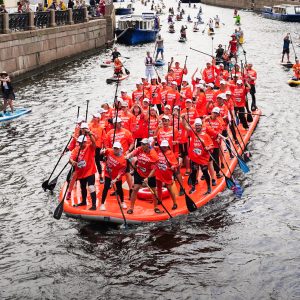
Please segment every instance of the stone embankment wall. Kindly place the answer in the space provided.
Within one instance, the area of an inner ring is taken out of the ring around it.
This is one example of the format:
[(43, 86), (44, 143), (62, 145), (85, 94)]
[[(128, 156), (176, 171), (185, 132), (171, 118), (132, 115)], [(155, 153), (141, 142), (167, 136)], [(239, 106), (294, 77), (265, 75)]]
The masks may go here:
[(14, 77), (17, 76), (21, 79), (22, 78), (60, 64), (72, 59), (72, 58), (88, 52), (96, 51), (96, 49), (103, 47), (107, 42), (113, 39), (114, 33), (114, 11), (112, 10), (111, 14), (100, 19), (90, 20), (88, 22), (70, 25), (40, 29), (10, 33), (6, 34), (0, 34), (0, 71), (4, 70)]
[(201, 2), (205, 4), (231, 8), (244, 9), (252, 9), (256, 11), (261, 11), (264, 6), (270, 6), (284, 4), (282, 3), (287, 4), (300, 5), (300, 0), (293, 0), (295, 1), (289, 0), (202, 0)]

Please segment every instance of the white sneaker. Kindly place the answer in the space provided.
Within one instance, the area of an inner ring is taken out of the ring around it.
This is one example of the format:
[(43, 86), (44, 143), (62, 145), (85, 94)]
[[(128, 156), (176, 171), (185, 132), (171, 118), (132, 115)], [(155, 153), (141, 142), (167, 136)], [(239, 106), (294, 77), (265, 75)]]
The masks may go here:
[(127, 208), (127, 206), (125, 202), (122, 202), (121, 205), (122, 208), (125, 209)]
[(105, 211), (106, 209), (105, 205), (103, 204), (101, 204), (100, 209), (100, 211)]

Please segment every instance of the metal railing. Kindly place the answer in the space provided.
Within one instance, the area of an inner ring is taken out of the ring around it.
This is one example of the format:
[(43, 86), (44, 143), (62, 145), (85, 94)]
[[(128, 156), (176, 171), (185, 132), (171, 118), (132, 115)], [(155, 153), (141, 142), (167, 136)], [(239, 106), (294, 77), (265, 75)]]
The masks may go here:
[(75, 24), (84, 22), (84, 13), (83, 9), (73, 9), (72, 13), (73, 15), (73, 21)]
[(56, 25), (58, 25), (59, 26), (68, 24), (69, 20), (69, 19), (68, 15), (69, 17), (68, 11), (64, 10), (66, 11), (55, 11), (55, 21)]
[(29, 15), (26, 13), (17, 13), (15, 14), (9, 14), (9, 29), (13, 31), (18, 31), (27, 30), (29, 25)]
[(50, 11), (47, 11), (43, 12), (37, 12), (35, 13), (34, 22), (34, 26), (36, 26), (38, 28), (46, 28), (50, 26)]

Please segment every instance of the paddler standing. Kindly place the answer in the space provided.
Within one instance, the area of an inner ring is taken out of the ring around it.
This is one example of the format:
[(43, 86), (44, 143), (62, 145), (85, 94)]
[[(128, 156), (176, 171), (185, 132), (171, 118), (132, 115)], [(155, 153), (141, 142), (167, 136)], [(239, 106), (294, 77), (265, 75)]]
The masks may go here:
[(245, 71), (245, 76), (247, 81), (250, 86), (250, 94), (252, 98), (251, 110), (254, 111), (257, 109), (256, 103), (256, 99), (255, 94), (256, 93), (255, 82), (257, 78), (257, 74), (255, 70), (251, 68), (253, 67), (252, 63), (247, 63)]
[(158, 58), (158, 55), (161, 54), (161, 59), (164, 60), (164, 41), (160, 34), (157, 35), (156, 44), (156, 55), (155, 60), (159, 59)]
[[(76, 180), (79, 180), (81, 189), (82, 199), (80, 203), (75, 207), (88, 205), (87, 204), (86, 200), (87, 196), (87, 190), (86, 186), (88, 185), (88, 187), (92, 201), (92, 206), (88, 209), (92, 210), (96, 210), (96, 199), (95, 176), (96, 171), (95, 160), (95, 155), (96, 145), (94, 136), (92, 132), (88, 128), (88, 126), (85, 122), (85, 126), (81, 126), (84, 135), (80, 135), (77, 140), (78, 144), (72, 152), (70, 158), (69, 162), (75, 169), (72, 176), (75, 176)], [(89, 140), (88, 142), (87, 136), (89, 136)]]
[(154, 77), (154, 73), (153, 60), (151, 56), (150, 51), (147, 51), (145, 61), (145, 75), (147, 80), (149, 80)]
[(3, 108), (3, 112), (5, 115), (7, 106), (9, 105), (12, 113), (14, 112), (13, 101), (14, 99), (15, 101), (15, 96), (13, 87), (11, 83), (11, 80), (7, 72), (3, 71), (0, 73), (1, 91), (2, 89), (4, 103)]
[(290, 54), (290, 48), (289, 50), (290, 44), (291, 42), (289, 37), (289, 33), (286, 33), (288, 34), (284, 37), (283, 44), (282, 60), (282, 64), (284, 59), (285, 53), (287, 56), (287, 63), (290, 63), (289, 52)]
[(113, 50), (112, 54), (111, 52), (112, 58), (113, 63), (117, 57), (118, 59), (121, 55), (121, 54), (118, 50), (116, 46)]

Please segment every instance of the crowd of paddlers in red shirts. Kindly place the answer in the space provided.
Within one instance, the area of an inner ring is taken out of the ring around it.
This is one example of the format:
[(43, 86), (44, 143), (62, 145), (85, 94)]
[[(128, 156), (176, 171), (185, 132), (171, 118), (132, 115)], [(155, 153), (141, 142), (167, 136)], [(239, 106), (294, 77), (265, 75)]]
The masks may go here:
[[(106, 211), (105, 202), (109, 189), (113, 186), (123, 209), (127, 209), (128, 214), (134, 213), (134, 206), (138, 191), (143, 185), (148, 187), (159, 196), (154, 198), (154, 212), (161, 213), (158, 204), (162, 194), (162, 186), (168, 187), (173, 203), (173, 211), (177, 208), (176, 197), (184, 193), (182, 187), (178, 192), (174, 177), (182, 184), (182, 174), (179, 170), (183, 169), (184, 175), (189, 176), (190, 194), (195, 193), (198, 177), (206, 181), (207, 189), (202, 193), (209, 194), (217, 179), (223, 176), (220, 168), (224, 162), (220, 149), (226, 149), (232, 158), (233, 142), (238, 147), (240, 142), (238, 138), (238, 122), (247, 130), (252, 117), (250, 112), (256, 110), (255, 88), (256, 74), (250, 63), (243, 65), (235, 64), (231, 71), (225, 70), (222, 64), (217, 65), (214, 60), (208, 61), (202, 72), (195, 71), (190, 77), (186, 66), (181, 67), (179, 62), (169, 64), (165, 78), (152, 78), (149, 83), (144, 77), (136, 83), (136, 87), (132, 93), (121, 88), (119, 96), (117, 85), (115, 100), (112, 106), (108, 103), (103, 103), (98, 111), (94, 113), (92, 118), (87, 124), (86, 119), (79, 117), (71, 142), (67, 149), (71, 151), (70, 162), (74, 167), (74, 171), (69, 178), (69, 185), (67, 196), (69, 200), (76, 180), (80, 182), (82, 197), (81, 202), (75, 206), (85, 206), (88, 188), (92, 202), (91, 210), (96, 210), (96, 196), (95, 175), (98, 171), (100, 183), (104, 185), (99, 210)], [(128, 208), (125, 202), (122, 184), (124, 178), (127, 182), (129, 190), (130, 204)], [(248, 92), (251, 96), (251, 105), (249, 109), (247, 97)]]

